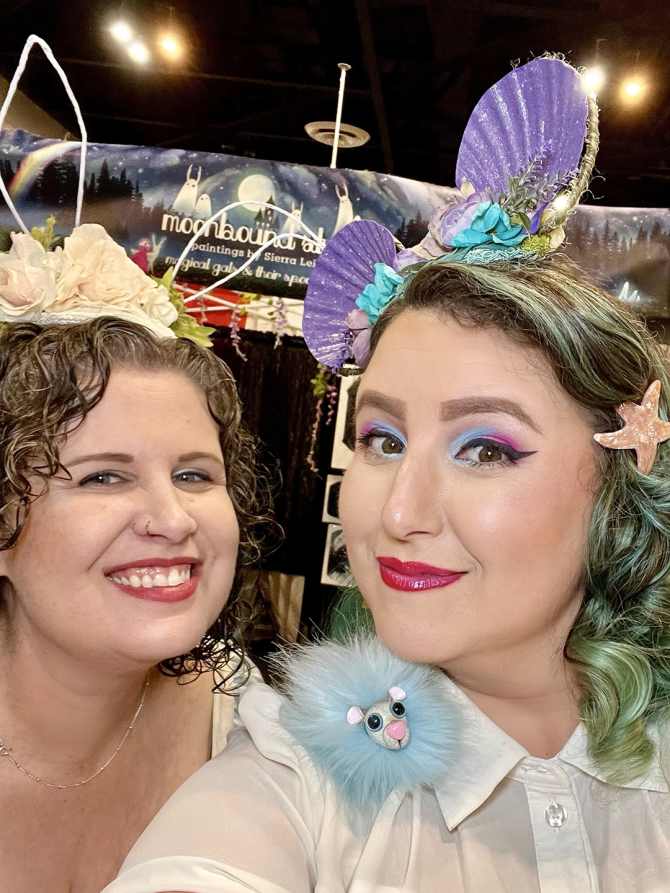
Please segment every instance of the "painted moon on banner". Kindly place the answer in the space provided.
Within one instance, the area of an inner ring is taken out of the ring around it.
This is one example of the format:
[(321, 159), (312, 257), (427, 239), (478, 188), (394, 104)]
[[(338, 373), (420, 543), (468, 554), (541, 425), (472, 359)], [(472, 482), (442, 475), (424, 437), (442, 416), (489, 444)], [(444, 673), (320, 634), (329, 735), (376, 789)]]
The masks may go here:
[[(257, 174), (253, 174), (242, 180), (238, 188), (238, 197), (241, 202), (266, 202), (270, 200), (274, 192), (274, 185), (271, 179), (265, 175)], [(245, 204), (244, 207), (251, 211), (255, 211), (259, 208), (253, 204)]]

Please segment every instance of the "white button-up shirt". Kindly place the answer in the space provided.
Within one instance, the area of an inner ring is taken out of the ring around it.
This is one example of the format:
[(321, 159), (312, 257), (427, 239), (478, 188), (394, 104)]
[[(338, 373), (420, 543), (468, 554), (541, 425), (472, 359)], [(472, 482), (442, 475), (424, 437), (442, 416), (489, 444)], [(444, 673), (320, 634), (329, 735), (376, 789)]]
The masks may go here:
[(252, 683), (239, 702), (240, 728), (231, 733), (226, 750), (196, 773), (173, 796), (132, 849), (119, 877), (103, 893), (155, 893), (172, 890), (187, 893), (361, 893), (402, 891), (428, 893), (664, 893), (670, 891), (670, 789), (662, 768), (662, 749), (647, 777), (620, 787), (606, 784), (589, 758), (585, 730), (580, 725), (559, 754), (549, 760), (535, 758), (499, 728), (445, 676), (448, 695), (466, 746), (441, 784), (389, 796), (374, 820), (362, 830), (352, 828), (330, 783), (318, 773), (304, 750), (279, 724), (280, 695), (259, 682)]

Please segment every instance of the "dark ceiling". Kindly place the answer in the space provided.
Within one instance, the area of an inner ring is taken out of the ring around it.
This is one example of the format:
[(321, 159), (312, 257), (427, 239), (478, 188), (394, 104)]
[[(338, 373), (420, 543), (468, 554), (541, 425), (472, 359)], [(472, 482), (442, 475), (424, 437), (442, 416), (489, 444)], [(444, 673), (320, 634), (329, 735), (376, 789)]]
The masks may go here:
[[(372, 133), (368, 146), (340, 151), (341, 167), (366, 168), (451, 186), (459, 141), (470, 110), (485, 89), (508, 71), (513, 60), (524, 61), (547, 50), (561, 52), (576, 65), (591, 63), (597, 49), (612, 78), (600, 97), (602, 129), (595, 197), (606, 205), (670, 206), (670, 4), (661, 0), (541, 0), (502, 3), (495, 0), (298, 0), (230, 0), (172, 3), (128, 2), (2, 0), (0, 11), (0, 72), (11, 75), (25, 37), (34, 31), (48, 40), (67, 72), (82, 108), (92, 141), (179, 147), (327, 166), (331, 150), (310, 140), (303, 130), (305, 122), (334, 118), (340, 60), (351, 64), (343, 119)], [(175, 68), (133, 66), (104, 30), (114, 12), (121, 10), (150, 36), (172, 15), (190, 40), (188, 63)], [(36, 50), (21, 87), (40, 106), (76, 133), (76, 124), (60, 83)], [(653, 86), (648, 100), (635, 111), (622, 109), (613, 83), (635, 68), (645, 72)]]

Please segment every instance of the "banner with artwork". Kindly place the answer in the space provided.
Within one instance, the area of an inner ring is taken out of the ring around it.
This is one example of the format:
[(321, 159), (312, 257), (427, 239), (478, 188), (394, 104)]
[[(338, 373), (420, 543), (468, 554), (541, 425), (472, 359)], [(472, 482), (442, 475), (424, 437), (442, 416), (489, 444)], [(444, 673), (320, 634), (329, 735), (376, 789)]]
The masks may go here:
[[(228, 286), (242, 291), (301, 299), (322, 239), (326, 239), (357, 217), (377, 220), (393, 231), (400, 242), (409, 247), (422, 239), (433, 212), (451, 199), (453, 189), (368, 171), (339, 170), (176, 149), (94, 144), (89, 146), (83, 221), (101, 222), (143, 268), (158, 275), (173, 264), (194, 232), (199, 234), (193, 250), (181, 272), (193, 284), (208, 285), (237, 270), (259, 247), (283, 235)], [(601, 278), (608, 287), (649, 315), (670, 317), (670, 211), (664, 209), (606, 208), (587, 206), (579, 208), (568, 226), (568, 253)], [(41, 224), (49, 213), (56, 217), (58, 232), (67, 233), (72, 226), (79, 154), (78, 143), (40, 138), (26, 132), (7, 130), (0, 133), (0, 168), (15, 201), (29, 225)], [(205, 228), (208, 216), (232, 203), (239, 204)], [(0, 227), (10, 229), (15, 224), (4, 205), (0, 210)], [(269, 202), (287, 213), (259, 208), (258, 202)], [(313, 235), (305, 235), (300, 224), (307, 224)]]

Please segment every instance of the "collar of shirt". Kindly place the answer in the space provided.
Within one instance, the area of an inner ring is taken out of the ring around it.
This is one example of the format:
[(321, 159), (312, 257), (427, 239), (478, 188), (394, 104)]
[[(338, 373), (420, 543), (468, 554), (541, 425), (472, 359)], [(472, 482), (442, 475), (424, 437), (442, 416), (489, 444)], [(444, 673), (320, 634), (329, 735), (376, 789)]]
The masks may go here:
[[(484, 804), (497, 787), (522, 760), (529, 758), (538, 763), (560, 761), (575, 767), (592, 777), (604, 782), (604, 776), (588, 755), (587, 736), (584, 726), (580, 724), (559, 753), (549, 760), (543, 761), (529, 755), (528, 751), (493, 722), (445, 675), (445, 680), (451, 708), (455, 711), (454, 719), (462, 732), (459, 745), (454, 752), (453, 768), (434, 789), (447, 826), (451, 832), (466, 818)], [(639, 789), (669, 793), (670, 789), (659, 759), (660, 747), (659, 735), (652, 730), (651, 736), (656, 748), (653, 764), (646, 776), (618, 786), (633, 789)]]

